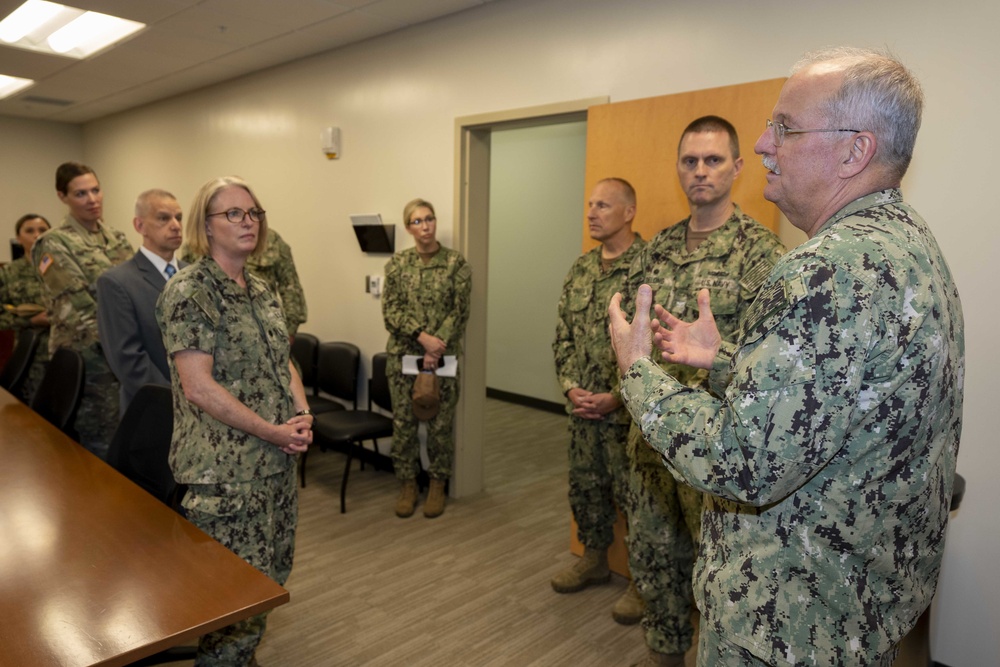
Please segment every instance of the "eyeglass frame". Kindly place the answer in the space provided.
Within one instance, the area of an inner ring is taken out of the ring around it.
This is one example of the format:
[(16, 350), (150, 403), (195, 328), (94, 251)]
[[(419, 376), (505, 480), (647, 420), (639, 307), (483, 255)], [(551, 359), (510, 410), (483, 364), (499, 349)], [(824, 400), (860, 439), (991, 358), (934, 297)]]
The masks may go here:
[[(206, 218), (216, 216), (224, 215), (229, 223), (234, 224), (241, 224), (248, 216), (252, 222), (259, 223), (265, 218), (266, 211), (258, 207), (247, 210), (237, 207), (233, 207), (219, 212), (206, 214)], [(229, 214), (234, 211), (238, 211), (240, 215), (239, 219), (235, 219)]]
[(411, 220), (407, 221), (407, 226), (418, 226), (424, 224), (433, 224), (437, 221), (436, 215), (432, 214), (422, 218), (418, 218)]
[(772, 134), (774, 141), (775, 147), (781, 147), (784, 141), (785, 135), (792, 134), (814, 133), (835, 132), (847, 132), (858, 133), (863, 131), (861, 130), (841, 128), (819, 129), (793, 129), (789, 128), (782, 122), (774, 122), (770, 119), (766, 119), (766, 128), (772, 130)]

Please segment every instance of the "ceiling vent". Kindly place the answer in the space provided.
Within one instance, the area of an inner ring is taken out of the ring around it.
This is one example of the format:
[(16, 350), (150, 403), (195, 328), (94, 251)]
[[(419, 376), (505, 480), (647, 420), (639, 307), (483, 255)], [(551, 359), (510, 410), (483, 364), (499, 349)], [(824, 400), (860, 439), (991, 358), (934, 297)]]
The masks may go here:
[(76, 103), (74, 101), (68, 100), (30, 95), (19, 98), (22, 101), (30, 103), (64, 107), (68, 107)]

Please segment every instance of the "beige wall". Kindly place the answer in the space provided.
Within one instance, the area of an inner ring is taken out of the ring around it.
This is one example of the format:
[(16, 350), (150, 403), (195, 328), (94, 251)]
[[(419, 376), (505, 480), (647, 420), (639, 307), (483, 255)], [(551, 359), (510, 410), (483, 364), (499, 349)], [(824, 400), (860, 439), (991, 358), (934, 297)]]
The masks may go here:
[[(999, 151), (992, 121), (1000, 102), (996, 71), (1000, 55), (994, 27), (1000, 23), (1000, 6), (983, 0), (949, 3), (902, 0), (827, 3), (721, 0), (710, 5), (656, 0), (504, 0), (452, 17), (84, 126), (84, 157), (99, 170), (107, 190), (108, 221), (126, 230), (132, 196), (151, 185), (166, 187), (187, 201), (200, 183), (217, 174), (237, 172), (255, 184), (276, 226), (294, 247), (312, 312), (305, 329), (328, 339), (352, 339), (369, 355), (385, 344), (378, 302), (363, 292), (363, 275), (380, 272), (384, 259), (361, 255), (347, 225), (348, 213), (378, 211), (391, 221), (408, 198), (421, 195), (438, 204), (444, 243), (451, 242), (454, 117), (602, 95), (617, 101), (783, 76), (801, 51), (847, 40), (856, 45), (889, 46), (911, 65), (924, 83), (928, 101), (915, 161), (903, 186), (909, 200), (927, 217), (953, 267), (966, 307), (968, 357), (965, 430), (958, 469), (970, 482), (964, 506), (952, 524), (935, 616), (934, 658), (955, 667), (995, 664), (1000, 651), (1000, 584), (994, 565), (1000, 546), (995, 507), (1000, 506), (1000, 487), (994, 479), (1000, 460), (991, 413), (1000, 360), (991, 339), (1000, 326), (995, 291), (1000, 229), (989, 210), (994, 183), (990, 162)], [(319, 131), (330, 124), (342, 127), (343, 158), (329, 163), (319, 151)], [(8, 152), (6, 135), (0, 163), (6, 178), (16, 158)]]
[(30, 212), (45, 216), (52, 224), (58, 224), (65, 212), (65, 208), (56, 197), (54, 179), (55, 167), (63, 161), (83, 159), (83, 132), (80, 126), (0, 116), (0, 208), (2, 215), (0, 222), (0, 262), (10, 261), (10, 245), (8, 239), (13, 238), (15, 222), (21, 215)]

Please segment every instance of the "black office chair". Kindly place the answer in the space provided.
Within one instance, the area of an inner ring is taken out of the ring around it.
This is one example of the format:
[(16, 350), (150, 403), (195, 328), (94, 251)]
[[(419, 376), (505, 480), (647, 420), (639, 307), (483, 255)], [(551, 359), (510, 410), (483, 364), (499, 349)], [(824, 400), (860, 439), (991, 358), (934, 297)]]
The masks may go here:
[[(317, 360), (316, 386), (325, 393), (348, 403), (355, 409), (357, 408), (357, 384), (360, 365), (360, 350), (354, 344), (343, 342), (326, 342), (318, 345)], [(306, 483), (306, 468), (308, 453), (303, 453), (300, 458), (299, 466), (300, 484), (304, 489)], [(315, 421), (325, 414), (337, 413), (345, 411), (344, 406), (338, 402), (339, 410), (331, 410), (314, 415)], [(346, 452), (346, 447), (323, 442), (320, 448), (322, 452), (331, 447)]]
[(345, 408), (341, 403), (321, 396), (318, 381), (318, 364), (319, 342), (318, 338), (308, 333), (297, 333), (294, 338), (291, 349), (291, 353), (299, 368), (303, 384), (307, 392), (307, 399), (310, 410), (316, 415), (335, 410), (344, 410)]
[(76, 351), (66, 348), (58, 348), (52, 356), (43, 378), (30, 403), (32, 409), (72, 439), (77, 440), (77, 435), (73, 427), (77, 411), (82, 397), (85, 378), (84, 362), (82, 356)]
[(168, 464), (168, 459), (173, 427), (172, 391), (169, 387), (147, 384), (140, 388), (129, 405), (117, 429), (110, 445), (107, 462), (113, 467), (166, 505), (177, 510), (184, 490), (178, 488)]
[(19, 396), (25, 381), (29, 376), (31, 367), (40, 339), (40, 332), (36, 329), (29, 327), (20, 330), (17, 337), (17, 341), (10, 357), (0, 373), (0, 386), (15, 396)]
[[(313, 428), (314, 443), (318, 443), (321, 449), (335, 448), (346, 453), (347, 457), (341, 483), (341, 513), (346, 513), (346, 490), (352, 462), (356, 457), (363, 465), (366, 461), (373, 464), (376, 470), (392, 470), (392, 460), (378, 451), (378, 439), (393, 436), (393, 420), (383, 412), (391, 413), (392, 406), (386, 370), (387, 355), (383, 352), (373, 356), (371, 377), (368, 382), (368, 409), (328, 413), (316, 417)], [(365, 440), (373, 441), (374, 450), (369, 450), (364, 447)], [(384, 412), (373, 410), (374, 404)]]

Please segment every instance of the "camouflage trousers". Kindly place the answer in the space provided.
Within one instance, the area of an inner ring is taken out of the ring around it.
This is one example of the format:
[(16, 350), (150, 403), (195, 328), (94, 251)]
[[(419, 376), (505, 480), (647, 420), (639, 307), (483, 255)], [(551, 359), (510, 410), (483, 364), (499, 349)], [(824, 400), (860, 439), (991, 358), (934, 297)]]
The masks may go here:
[(692, 645), (693, 633), (691, 614), (693, 601), (692, 572), (700, 536), (702, 494), (687, 485), (677, 482), (663, 463), (660, 455), (646, 443), (637, 427), (633, 425), (629, 433), (627, 451), (629, 468), (627, 517), (629, 530), (628, 543), (630, 573), (639, 593), (646, 603), (646, 609), (642, 623), (645, 630), (647, 646), (660, 653), (683, 653)]
[[(415, 479), (421, 468), (418, 429), (419, 423), (412, 411), (412, 391), (416, 376), (402, 374), (402, 364), (400, 356), (390, 355), (387, 359), (387, 374), (393, 408), (393, 437), (391, 454), (396, 475), (399, 480)], [(454, 436), (454, 422), (456, 406), (459, 396), (459, 376), (453, 378), (439, 377), (441, 400), (439, 413), (427, 423), (427, 452), (429, 461), (428, 474), (433, 479), (448, 480), (452, 473), (455, 447)]]
[(48, 341), (49, 336), (48, 329), (40, 330), (39, 342), (29, 370), (29, 374), (22, 386), (18, 396), (24, 403), (29, 404), (35, 392), (41, 383), (48, 365), (49, 358)]
[(570, 416), (569, 429), (571, 436), (569, 451), (569, 502), (578, 527), (577, 536), (580, 542), (589, 549), (604, 550), (613, 543), (613, 528), (616, 518), (616, 507), (626, 514), (626, 487), (627, 465), (625, 446), (629, 430), (630, 423), (619, 424), (606, 421), (588, 420)]
[[(237, 483), (189, 486), (182, 504), (190, 521), (258, 570), (282, 585), (287, 581), (292, 567), (297, 519), (297, 491), (294, 466), (290, 466), (287, 471), (258, 480)], [(200, 641), (195, 667), (243, 667), (251, 660), (265, 630), (267, 613), (263, 613), (203, 636)]]
[(79, 443), (102, 459), (106, 459), (110, 445), (119, 421), (120, 385), (107, 363), (99, 343), (79, 350), (83, 357), (85, 369), (85, 380), (82, 398), (74, 424)]
[[(699, 638), (697, 654), (697, 667), (784, 667), (802, 665), (835, 665), (837, 659), (830, 656), (828, 660), (816, 661), (805, 655), (793, 662), (782, 661), (774, 665), (757, 657), (747, 649), (726, 639), (717, 629), (711, 627), (703, 620), (699, 629)], [(899, 644), (887, 654), (879, 657), (872, 662), (866, 663), (866, 667), (892, 667), (899, 653)]]

